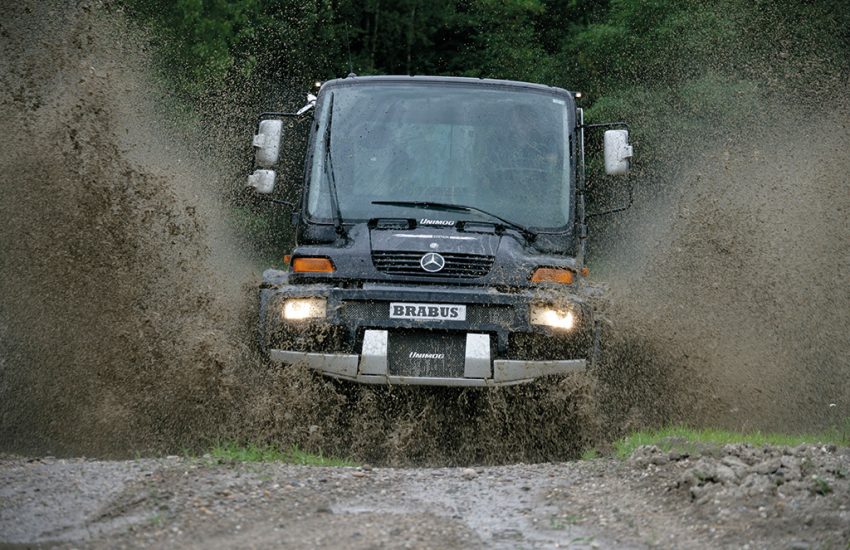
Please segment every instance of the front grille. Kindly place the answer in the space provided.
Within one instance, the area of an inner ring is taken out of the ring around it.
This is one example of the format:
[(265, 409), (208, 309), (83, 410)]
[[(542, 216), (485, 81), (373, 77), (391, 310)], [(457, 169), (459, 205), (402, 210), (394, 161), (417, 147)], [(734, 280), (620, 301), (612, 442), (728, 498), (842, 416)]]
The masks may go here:
[(425, 252), (372, 251), (372, 261), (378, 271), (391, 275), (400, 275), (424, 277), (473, 278), (485, 276), (490, 270), (494, 262), (494, 256), (487, 256), (456, 253), (439, 253), (446, 261), (444, 268), (438, 272), (432, 273), (424, 270), (419, 263)]

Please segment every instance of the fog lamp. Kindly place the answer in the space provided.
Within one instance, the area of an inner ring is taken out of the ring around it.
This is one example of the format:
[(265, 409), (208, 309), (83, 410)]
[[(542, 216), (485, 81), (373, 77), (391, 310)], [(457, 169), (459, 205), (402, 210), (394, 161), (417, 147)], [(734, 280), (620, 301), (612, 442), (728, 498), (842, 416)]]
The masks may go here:
[(315, 318), (324, 318), (326, 315), (326, 298), (291, 298), (284, 301), (283, 314), (284, 319), (291, 320), (299, 320)]
[(564, 308), (558, 309), (546, 306), (532, 306), (530, 312), (530, 323), (537, 325), (542, 325), (564, 330), (571, 330), (575, 325), (575, 315), (571, 310)]

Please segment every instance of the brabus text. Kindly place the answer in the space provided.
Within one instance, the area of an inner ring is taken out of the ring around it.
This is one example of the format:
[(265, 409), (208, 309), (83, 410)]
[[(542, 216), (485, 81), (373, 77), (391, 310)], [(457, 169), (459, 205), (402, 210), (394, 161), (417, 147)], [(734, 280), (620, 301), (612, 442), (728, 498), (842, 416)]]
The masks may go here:
[(432, 320), (441, 320), (466, 321), (466, 306), (453, 304), (433, 304), (411, 303), (390, 303), (389, 317), (397, 319)]

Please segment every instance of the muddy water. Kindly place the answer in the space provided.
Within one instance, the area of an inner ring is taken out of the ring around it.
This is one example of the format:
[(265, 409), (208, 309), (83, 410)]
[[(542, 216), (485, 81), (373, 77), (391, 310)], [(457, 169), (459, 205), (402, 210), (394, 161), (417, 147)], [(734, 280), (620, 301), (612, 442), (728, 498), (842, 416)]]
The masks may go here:
[[(832, 399), (846, 408), (848, 387), (836, 376), (846, 365), (847, 293), (837, 288), (847, 267), (846, 197), (830, 178), (844, 167), (835, 155), (847, 146), (847, 129), (837, 124), (829, 133), (836, 141), (795, 138), (749, 149), (740, 143), (688, 176), (682, 197), (669, 197), (661, 218), (636, 209), (622, 224), (623, 229), (648, 223), (658, 230), (623, 237), (632, 248), (607, 252), (626, 268), (612, 274), (613, 286), (625, 306), (614, 312), (606, 360), (595, 382), (585, 377), (498, 391), (358, 387), (335, 383), (297, 368), (267, 366), (252, 352), (255, 265), (219, 197), (232, 195), (244, 158), (231, 158), (204, 137), (216, 133), (178, 115), (169, 94), (150, 69), (144, 39), (116, 12), (57, 4), (3, 6), (0, 65), (0, 355), (0, 450), (45, 453), (114, 455), (199, 449), (221, 440), (290, 445), (375, 463), (456, 464), (557, 460), (576, 456), (585, 445), (598, 444), (624, 429), (681, 420), (730, 422), (746, 413), (747, 427), (773, 426)], [(798, 162), (781, 164), (788, 179), (771, 178), (759, 167), (761, 187), (743, 186), (725, 174), (752, 170), (751, 155), (761, 155), (772, 170), (783, 154), (796, 156), (799, 146), (815, 143), (822, 148), (806, 165), (821, 175), (806, 186), (795, 186)], [(813, 225), (830, 238), (817, 240), (810, 231)], [(786, 381), (806, 392), (785, 393)], [(782, 202), (765, 200), (793, 192)], [(714, 278), (718, 265), (729, 276)]]

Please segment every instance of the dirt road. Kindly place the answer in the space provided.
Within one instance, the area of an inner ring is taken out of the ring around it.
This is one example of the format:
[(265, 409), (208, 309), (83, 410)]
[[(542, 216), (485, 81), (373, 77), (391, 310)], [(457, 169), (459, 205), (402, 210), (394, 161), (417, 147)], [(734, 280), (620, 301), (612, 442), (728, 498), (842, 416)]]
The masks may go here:
[(135, 547), (434, 548), (638, 548), (653, 547), (846, 548), (850, 538), (850, 449), (818, 446), (755, 449), (743, 445), (697, 451), (690, 456), (643, 446), (628, 460), (603, 459), (555, 464), (519, 465), (471, 469), (457, 468), (400, 469), (360, 467), (315, 467), (265, 463), (234, 463), (173, 457), (118, 462), (7, 457), (0, 459), (0, 547), (58, 544), (64, 547)]

